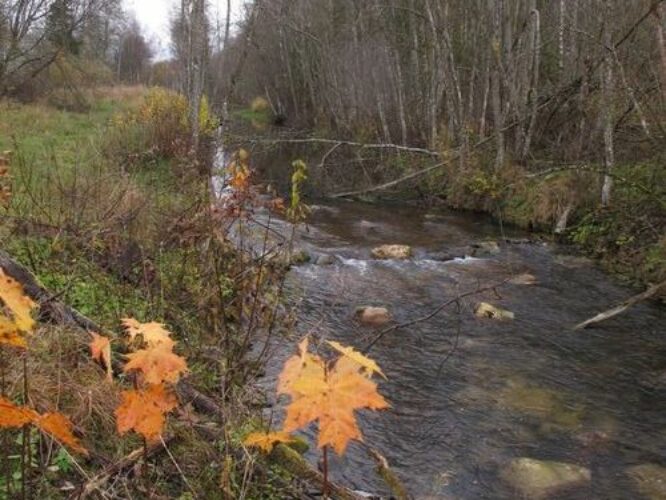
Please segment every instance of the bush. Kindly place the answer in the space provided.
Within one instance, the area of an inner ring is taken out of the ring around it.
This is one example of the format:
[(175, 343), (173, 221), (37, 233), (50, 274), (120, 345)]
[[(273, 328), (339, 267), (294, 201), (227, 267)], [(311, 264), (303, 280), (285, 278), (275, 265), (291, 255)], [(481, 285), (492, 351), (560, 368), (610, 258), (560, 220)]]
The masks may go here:
[[(125, 163), (133, 164), (152, 159), (171, 159), (185, 156), (191, 149), (189, 110), (186, 96), (160, 87), (149, 90), (142, 105), (136, 110), (124, 112), (113, 117), (107, 146), (110, 154), (125, 159)], [(218, 122), (211, 113), (205, 95), (201, 103), (199, 115), (200, 134), (203, 139), (212, 137)]]

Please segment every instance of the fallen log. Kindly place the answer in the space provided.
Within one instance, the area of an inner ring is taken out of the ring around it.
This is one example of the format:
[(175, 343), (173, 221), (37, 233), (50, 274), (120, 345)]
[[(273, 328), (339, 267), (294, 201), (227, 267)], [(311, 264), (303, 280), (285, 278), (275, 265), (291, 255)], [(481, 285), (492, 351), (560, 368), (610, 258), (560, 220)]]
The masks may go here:
[[(39, 320), (67, 326), (71, 326), (88, 333), (95, 332), (103, 333), (103, 329), (92, 320), (58, 300), (58, 296), (51, 293), (40, 284), (31, 272), (0, 249), (0, 267), (7, 274), (22, 284), (24, 291), (39, 307)], [(315, 485), (320, 488), (324, 486), (323, 475), (318, 471), (296, 452), (290, 449), (293, 453), (286, 451), (275, 453), (275, 463), (281, 466), (303, 481)], [(177, 385), (176, 389), (183, 403), (191, 402), (195, 409), (202, 413), (218, 419), (223, 418), (224, 413), (222, 407), (214, 400), (199, 391), (186, 380), (181, 380)], [(88, 483), (94, 480), (96, 484), (91, 484), (87, 487), (94, 491), (102, 479), (118, 472), (139, 458), (143, 452), (143, 448), (133, 452), (120, 461), (91, 479)], [(360, 497), (344, 486), (334, 484), (329, 481), (328, 486), (333, 498), (344, 500), (358, 500)], [(160, 444), (152, 452), (156, 453), (164, 447)], [(114, 370), (118, 368), (114, 362)]]
[(576, 330), (584, 329), (590, 326), (609, 319), (622, 313), (631, 307), (638, 303), (648, 299), (656, 295), (661, 290), (666, 288), (666, 280), (658, 284), (651, 286), (645, 291), (631, 297), (620, 304), (598, 314), (591, 318), (576, 325), (573, 329)]

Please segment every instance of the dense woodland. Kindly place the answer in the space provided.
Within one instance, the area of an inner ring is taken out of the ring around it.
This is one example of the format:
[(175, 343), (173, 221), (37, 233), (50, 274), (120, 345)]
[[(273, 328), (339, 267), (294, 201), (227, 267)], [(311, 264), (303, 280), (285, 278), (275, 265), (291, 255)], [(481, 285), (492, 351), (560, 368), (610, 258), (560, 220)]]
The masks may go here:
[[(234, 18), (231, 1), (181, 0), (169, 5), (169, 50), (158, 59), (158, 45), (119, 0), (0, 0), (0, 498), (360, 498), (352, 486), (329, 478), (329, 462), (339, 467), (362, 439), (366, 420), (356, 421), (357, 410), (390, 411), (391, 395), (383, 390), (390, 371), (373, 360), (376, 344), (446, 314), (505, 325), (516, 315), (501, 307), (502, 287), (535, 286), (539, 279), (521, 269), (495, 282), (482, 277), (472, 289), (456, 289), (434, 310), (399, 323), (386, 308), (367, 306), (351, 312), (353, 349), (319, 334), (316, 326), (306, 333), (298, 325), (318, 322), (298, 316), (288, 271), (296, 265), (339, 265), (339, 256), (312, 256), (300, 246), (309, 230), (310, 200), (343, 199), (364, 202), (388, 215), (408, 210), (432, 223), (446, 210), (469, 217), (488, 217), (500, 236), (494, 241), (473, 242), (440, 260), (473, 257), (494, 259), (512, 245), (556, 245), (595, 258), (631, 298), (578, 327), (582, 329), (624, 315), (656, 298), (653, 317), (663, 314), (666, 265), (666, 1), (657, 0), (247, 0)], [(522, 457), (507, 467), (488, 467), (507, 490), (540, 499), (591, 480), (588, 468), (545, 469), (546, 485), (523, 471), (544, 468)], [(386, 497), (410, 498), (410, 479), (390, 450), (368, 447), (363, 453)], [(571, 421), (575, 412), (549, 392), (519, 383), (511, 389), (530, 401), (504, 405), (533, 418), (539, 404)], [(388, 240), (371, 251), (369, 260), (411, 261), (422, 255), (407, 242)], [(651, 499), (650, 485), (666, 483), (666, 470), (661, 465), (628, 473), (635, 489)], [(260, 386), (274, 353), (293, 352), (274, 374), (278, 391)], [(574, 443), (586, 450), (609, 445), (608, 433), (594, 429)], [(358, 214), (363, 233), (379, 230)], [(553, 474), (570, 480), (550, 484)], [(343, 224), (353, 232), (358, 220)]]

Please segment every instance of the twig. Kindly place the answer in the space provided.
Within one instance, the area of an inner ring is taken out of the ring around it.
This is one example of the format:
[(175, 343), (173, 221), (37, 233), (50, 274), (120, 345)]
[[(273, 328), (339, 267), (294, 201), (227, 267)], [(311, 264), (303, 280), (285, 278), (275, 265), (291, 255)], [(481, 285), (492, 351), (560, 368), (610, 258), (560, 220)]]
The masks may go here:
[[(144, 456), (144, 448), (141, 447), (134, 450), (124, 457), (104, 469), (103, 471), (89, 479), (83, 486), (79, 498), (85, 498), (92, 493), (100, 489), (110, 478), (126, 469), (130, 467)], [(150, 457), (166, 449), (166, 443), (173, 440), (175, 436), (168, 436), (167, 438), (160, 441), (149, 446), (145, 453), (146, 458)]]
[(381, 331), (361, 352), (367, 354), (372, 347), (387, 334), (397, 330), (411, 326), (429, 320), (438, 314), (447, 307), (452, 304), (457, 303), (464, 298), (483, 293), (487, 291), (495, 291), (500, 287), (506, 284), (510, 280), (508, 279), (497, 284), (489, 285), (466, 292), (446, 301), (424, 316), (419, 317), (406, 322), (389, 327)]

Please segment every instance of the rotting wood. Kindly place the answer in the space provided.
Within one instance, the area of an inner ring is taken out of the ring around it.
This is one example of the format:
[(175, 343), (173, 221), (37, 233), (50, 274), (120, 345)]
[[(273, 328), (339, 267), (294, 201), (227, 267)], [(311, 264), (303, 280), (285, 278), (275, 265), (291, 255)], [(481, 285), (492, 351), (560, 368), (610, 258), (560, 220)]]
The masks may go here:
[(661, 290), (666, 288), (666, 280), (658, 284), (651, 286), (645, 291), (631, 297), (620, 304), (600, 313), (589, 319), (576, 325), (573, 329), (576, 330), (584, 329), (597, 323), (604, 321), (620, 314), (636, 304), (654, 296)]

